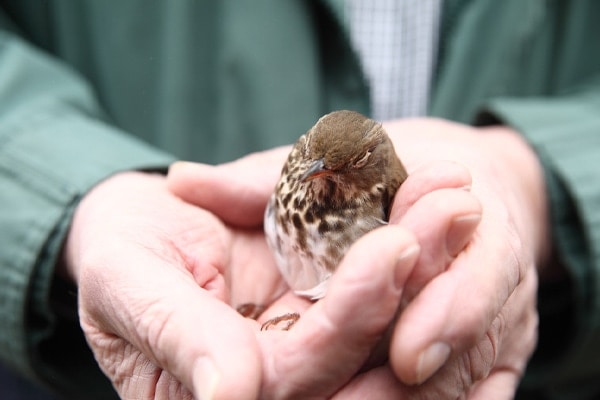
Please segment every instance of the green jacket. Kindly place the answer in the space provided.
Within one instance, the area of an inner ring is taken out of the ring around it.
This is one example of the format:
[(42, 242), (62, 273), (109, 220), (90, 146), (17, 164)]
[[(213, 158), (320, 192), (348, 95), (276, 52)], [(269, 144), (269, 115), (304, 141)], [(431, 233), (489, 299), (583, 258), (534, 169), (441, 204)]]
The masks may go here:
[[(7, 0), (0, 2), (0, 316), (0, 361), (70, 398), (92, 398), (91, 387), (100, 399), (115, 395), (97, 367), (77, 325), (74, 291), (53, 274), (74, 206), (95, 183), (122, 169), (161, 169), (177, 158), (215, 163), (295, 140), (321, 115), (333, 109), (348, 108), (368, 113), (368, 89), (344, 27), (340, 1), (242, 0), (122, 1)], [(600, 2), (589, 0), (448, 0), (445, 5), (430, 114), (468, 123), (504, 122), (518, 128), (537, 151), (544, 164), (551, 201), (553, 231), (557, 257), (568, 267), (572, 280), (558, 287), (540, 289), (540, 344), (521, 387), (526, 398), (596, 398), (600, 390), (600, 172), (597, 166), (600, 152)]]

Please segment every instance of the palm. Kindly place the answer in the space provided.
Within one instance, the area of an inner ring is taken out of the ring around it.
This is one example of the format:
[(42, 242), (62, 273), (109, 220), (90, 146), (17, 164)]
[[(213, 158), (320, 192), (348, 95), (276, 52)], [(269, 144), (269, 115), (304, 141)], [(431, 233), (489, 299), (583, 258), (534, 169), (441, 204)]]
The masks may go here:
[[(254, 243), (256, 235), (234, 232), (209, 213), (184, 203), (168, 192), (164, 178), (142, 174), (125, 174), (107, 180), (91, 192), (78, 207), (65, 252), (69, 270), (79, 286), (80, 318), (83, 329), (101, 367), (111, 380), (123, 398), (141, 398), (141, 394), (156, 393), (161, 397), (174, 390), (185, 398), (192, 398), (187, 389), (203, 386), (203, 382), (195, 382), (199, 360), (216, 351), (215, 368), (227, 377), (235, 372), (228, 369), (227, 364), (241, 362), (248, 379), (242, 383), (241, 393), (247, 393), (250, 399), (258, 391), (260, 367), (259, 355), (253, 332), (241, 317), (226, 305), (232, 293), (227, 282), (232, 262), (228, 250), (235, 245), (241, 249)], [(219, 329), (218, 338), (213, 337), (206, 326), (227, 326), (231, 329)], [(223, 349), (220, 340), (231, 343), (231, 348)]]

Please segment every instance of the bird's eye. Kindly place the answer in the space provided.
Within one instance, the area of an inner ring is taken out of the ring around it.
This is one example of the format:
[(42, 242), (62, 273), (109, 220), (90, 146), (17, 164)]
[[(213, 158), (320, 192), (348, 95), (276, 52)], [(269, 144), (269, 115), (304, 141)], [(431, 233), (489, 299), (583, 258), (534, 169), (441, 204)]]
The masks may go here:
[(367, 163), (369, 159), (372, 152), (372, 150), (368, 150), (356, 161), (353, 163), (353, 167), (356, 168), (360, 168), (364, 167)]

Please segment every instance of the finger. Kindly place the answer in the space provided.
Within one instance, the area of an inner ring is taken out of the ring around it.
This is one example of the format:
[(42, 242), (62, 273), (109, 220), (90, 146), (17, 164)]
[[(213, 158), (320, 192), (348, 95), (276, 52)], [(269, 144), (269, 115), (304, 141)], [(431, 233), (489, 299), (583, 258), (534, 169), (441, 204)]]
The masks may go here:
[(413, 232), (421, 246), (421, 251), (417, 265), (409, 279), (404, 296), (409, 299), (421, 290), (425, 284), (440, 273), (443, 272), (470, 240), (481, 219), (481, 204), (472, 194), (461, 189), (437, 189), (422, 196), (406, 212), (399, 222), (401, 226)]
[(393, 206), (390, 215), (390, 222), (393, 223), (397, 222), (415, 202), (425, 195), (439, 189), (455, 188), (469, 191), (472, 181), (469, 170), (465, 167), (457, 163), (448, 161), (438, 161), (421, 167), (410, 173), (407, 178), (400, 187), (395, 197)]
[[(122, 337), (149, 358), (152, 363), (168, 372), (199, 398), (230, 399), (257, 397), (261, 376), (260, 356), (253, 332), (243, 318), (224, 303), (199, 287), (192, 278), (173, 266), (164, 264), (152, 257), (137, 256), (131, 259), (124, 258), (123, 262), (127, 265), (144, 267), (132, 268), (103, 268), (99, 270), (86, 269), (80, 281), (80, 292), (87, 294), (80, 297), (82, 316), (82, 325), (87, 332), (96, 327), (110, 336)], [(101, 354), (108, 355), (104, 361), (104, 370), (119, 370), (109, 363), (115, 358), (110, 348), (99, 351), (96, 346), (96, 354), (102, 364)], [(118, 377), (111, 377), (117, 382), (123, 381)]]
[(203, 164), (184, 162), (177, 162), (171, 165), (167, 179), (168, 187), (172, 192), (185, 201), (210, 211), (227, 223), (234, 226), (251, 227), (259, 226), (262, 222), (265, 207), (268, 199), (273, 191), (289, 148), (279, 148), (265, 152), (252, 154), (233, 162), (215, 166)]
[(406, 383), (421, 383), (427, 379), (445, 363), (452, 354), (460, 354), (475, 346), (489, 329), (507, 300), (521, 280), (523, 266), (522, 261), (512, 252), (517, 251), (515, 242), (510, 244), (503, 240), (508, 234), (501, 234), (491, 228), (499, 226), (485, 218), (481, 222), (480, 231), (466, 249), (458, 256), (449, 269), (432, 280), (405, 309), (398, 322), (392, 339), (390, 361), (395, 373)]
[[(321, 396), (334, 392), (357, 372), (368, 357), (373, 346), (381, 337), (395, 314), (405, 281), (411, 270), (418, 255), (419, 248), (412, 234), (397, 226), (388, 226), (376, 230), (366, 235), (354, 244), (344, 258), (332, 279), (326, 297), (307, 310), (290, 332), (271, 332), (275, 335), (285, 334), (278, 349), (266, 364), (270, 366), (265, 372), (268, 382), (278, 382), (279, 386), (275, 389), (279, 398)], [(315, 368), (306, 368), (308, 364)]]
[[(505, 399), (513, 398), (519, 379), (523, 375), (527, 361), (535, 348), (537, 333), (537, 316), (535, 304), (536, 280), (535, 272), (532, 268), (520, 286), (515, 290), (484, 334), (480, 335), (476, 344), (463, 351), (462, 347), (470, 346), (466, 342), (456, 341), (458, 350), (453, 351), (448, 361), (430, 378), (420, 385), (406, 387), (411, 392), (417, 393), (424, 398), (459, 398), (468, 394), (468, 398), (485, 399)], [(435, 355), (435, 351), (429, 354), (430, 360)], [(392, 358), (390, 363), (398, 362)], [(463, 331), (459, 336), (466, 336)], [(464, 311), (470, 314), (470, 309)], [(446, 301), (442, 297), (440, 301)]]

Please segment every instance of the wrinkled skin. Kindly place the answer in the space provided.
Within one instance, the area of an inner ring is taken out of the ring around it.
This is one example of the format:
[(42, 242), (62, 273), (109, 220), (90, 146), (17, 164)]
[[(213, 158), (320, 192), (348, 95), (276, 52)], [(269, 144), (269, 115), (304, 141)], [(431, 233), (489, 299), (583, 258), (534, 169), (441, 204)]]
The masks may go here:
[[(505, 128), (490, 128), (483, 134), (472, 128), (442, 121), (425, 119), (393, 122), (385, 126), (410, 174), (396, 197), (389, 225), (365, 236), (354, 245), (334, 275), (326, 298), (313, 304), (290, 293), (278, 275), (261, 230), (262, 214), (289, 148), (260, 153), (217, 167), (193, 164), (174, 164), (167, 178), (139, 173), (118, 174), (93, 189), (78, 206), (65, 251), (65, 270), (79, 286), (81, 325), (100, 365), (123, 398), (351, 398), (364, 398), (367, 392), (375, 398), (452, 398), (511, 399), (536, 340), (536, 268), (548, 250), (543, 179), (536, 157), (519, 137)], [(303, 314), (291, 331), (258, 331), (261, 322), (291, 310)], [(257, 322), (242, 318), (234, 308), (247, 301), (269, 306)], [(424, 349), (437, 342), (446, 343), (423, 355)], [(369, 355), (375, 347), (390, 358)], [(378, 344), (388, 330), (389, 346)], [(399, 306), (403, 311), (387, 330)]]

